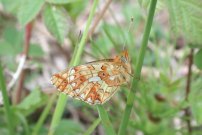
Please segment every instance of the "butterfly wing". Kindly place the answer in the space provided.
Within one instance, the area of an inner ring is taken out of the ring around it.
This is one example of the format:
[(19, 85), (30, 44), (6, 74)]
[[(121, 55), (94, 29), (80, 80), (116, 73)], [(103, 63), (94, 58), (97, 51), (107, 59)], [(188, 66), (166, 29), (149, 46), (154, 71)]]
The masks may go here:
[(53, 75), (51, 79), (53, 85), (60, 91), (70, 96), (84, 101), (90, 104), (102, 104), (111, 98), (116, 91), (117, 91), (118, 87), (124, 83), (126, 83), (126, 73), (122, 71), (121, 64), (117, 62), (114, 62), (114, 59), (105, 59), (107, 60), (103, 60), (91, 62), (84, 65), (82, 65), (70, 68), (63, 71), (59, 73)]

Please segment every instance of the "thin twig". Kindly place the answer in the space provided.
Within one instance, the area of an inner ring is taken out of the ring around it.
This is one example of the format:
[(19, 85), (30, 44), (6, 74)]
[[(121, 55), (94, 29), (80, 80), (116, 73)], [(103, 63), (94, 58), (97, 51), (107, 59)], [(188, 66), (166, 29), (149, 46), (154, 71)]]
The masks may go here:
[(97, 17), (96, 17), (94, 22), (89, 32), (88, 33), (87, 39), (89, 39), (91, 37), (95, 30), (98, 24), (103, 17), (105, 13), (109, 7), (110, 3), (111, 5), (112, 0), (108, 0), (105, 4), (103, 8), (100, 13), (100, 15), (99, 13)]
[[(186, 89), (186, 93), (185, 100), (188, 101), (188, 97), (191, 89), (190, 90), (191, 81), (192, 71), (193, 57), (193, 51), (195, 50), (191, 49), (189, 57), (188, 72), (187, 76)], [(186, 107), (184, 111), (185, 111), (185, 115), (188, 129), (188, 131), (190, 135), (192, 134), (192, 130), (190, 118), (191, 116), (190, 107)]]
[[(27, 24), (25, 29), (24, 48), (23, 53), (25, 56), (25, 61), (27, 60), (29, 51), (30, 43), (31, 34), (32, 30), (32, 26), (33, 26), (32, 22), (31, 22)], [(14, 103), (16, 104), (20, 102), (22, 90), (24, 83), (24, 81), (26, 73), (25, 69), (23, 69), (20, 75), (19, 80), (18, 87), (17, 85), (15, 99)]]
[(25, 62), (26, 56), (23, 54), (20, 59), (20, 61), (17, 69), (13, 76), (12, 80), (9, 82), (8, 87), (7, 89), (10, 90), (16, 82), (20, 75), (23, 69)]

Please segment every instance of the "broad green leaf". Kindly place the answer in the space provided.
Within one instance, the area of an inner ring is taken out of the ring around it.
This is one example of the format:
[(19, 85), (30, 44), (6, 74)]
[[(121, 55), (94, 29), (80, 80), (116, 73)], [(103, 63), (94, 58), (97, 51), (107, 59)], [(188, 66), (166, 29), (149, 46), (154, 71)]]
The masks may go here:
[(185, 36), (187, 41), (190, 43), (198, 44), (198, 46), (201, 46), (202, 40), (201, 36), (202, 34), (202, 7), (202, 1), (200, 0), (166, 0), (170, 16), (170, 18), (172, 26), (173, 34), (175, 34), (176, 37), (182, 35), (184, 35)]
[(31, 44), (30, 47), (29, 55), (33, 57), (42, 57), (44, 53), (42, 49), (39, 45)]
[(54, 4), (65, 4), (74, 2), (83, 1), (81, 0), (45, 0), (48, 2)]
[(198, 68), (202, 70), (202, 49), (200, 49), (194, 56), (194, 63)]
[(21, 1), (20, 3), (20, 1), (22, 0), (2, 0), (2, 4), (5, 10), (14, 14), (16, 14), (18, 9), (20, 6)]
[(66, 135), (64, 134), (71, 135), (79, 135), (83, 133), (84, 131), (84, 130), (83, 126), (79, 124), (79, 123), (72, 120), (61, 120), (57, 127), (56, 128), (55, 135)]
[(7, 42), (13, 46), (20, 47), (17, 45), (22, 44), (23, 35), (22, 37), (23, 34), (22, 31), (16, 29), (15, 26), (13, 27), (6, 27), (4, 30), (3, 35), (3, 39)]
[(10, 44), (5, 41), (0, 41), (0, 49), (1, 47), (0, 51), (0, 55), (5, 56), (3, 55), (10, 56), (15, 56), (16, 55), (14, 47)]
[(68, 16), (69, 14), (74, 21), (81, 13), (86, 7), (88, 3), (88, 1), (86, 0), (82, 0), (80, 1), (76, 0), (78, 1), (68, 4), (67, 3), (64, 7), (65, 9), (68, 13)]
[(192, 82), (191, 90), (189, 96), (188, 100), (190, 103), (190, 105), (191, 111), (195, 119), (198, 123), (198, 124), (202, 124), (202, 106), (201, 108), (202, 104), (202, 85), (201, 81), (202, 83), (202, 78), (199, 78), (193, 81)]
[(19, 22), (23, 25), (25, 25), (34, 19), (37, 15), (41, 9), (45, 2), (44, 0), (22, 0), (21, 3), (21, 5), (19, 9), (18, 16)]
[(46, 96), (42, 94), (40, 90), (38, 89), (36, 89), (32, 91), (18, 106), (17, 104), (17, 108), (23, 111), (24, 111), (25, 115), (30, 113), (32, 112), (39, 107), (43, 105), (46, 100)]
[(23, 32), (19, 30), (18, 30), (14, 27), (13, 27), (9, 26), (11, 27), (6, 27), (4, 30), (3, 34), (3, 38), (7, 44), (8, 45), (3, 47), (6, 47), (11, 46), (9, 47), (13, 49), (10, 49), (10, 52), (8, 49), (7, 55), (16, 55), (22, 52), (23, 48), (22, 49), (23, 44), (23, 40), (22, 42), (23, 36)]
[(18, 106), (18, 108), (24, 109), (28, 109), (32, 106), (41, 101), (41, 94), (39, 90), (33, 90), (30, 95), (25, 98)]
[(55, 36), (57, 40), (61, 43), (63, 42), (65, 37), (67, 34), (68, 29), (66, 17), (65, 12), (63, 9), (64, 8), (59, 8), (55, 6), (47, 5), (46, 7), (43, 15), (46, 26), (51, 33)]
[(11, 27), (6, 27), (3, 32), (2, 40), (0, 40), (0, 55), (13, 56), (14, 56), (22, 52), (22, 32), (17, 30), (15, 29), (17, 28)]

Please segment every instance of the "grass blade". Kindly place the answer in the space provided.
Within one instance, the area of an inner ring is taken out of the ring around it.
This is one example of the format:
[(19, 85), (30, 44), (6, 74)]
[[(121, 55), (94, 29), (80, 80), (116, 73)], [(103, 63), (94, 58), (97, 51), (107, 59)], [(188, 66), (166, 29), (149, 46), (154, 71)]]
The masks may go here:
[(97, 119), (96, 119), (93, 123), (87, 130), (83, 135), (91, 135), (95, 129), (99, 124), (101, 121), (101, 119), (99, 118)]
[(56, 95), (52, 95), (52, 96), (45, 108), (42, 113), (38, 121), (37, 122), (36, 126), (34, 127), (32, 135), (37, 135), (39, 131), (42, 126), (42, 125), (47, 117), (54, 102), (56, 98)]
[(0, 64), (0, 88), (2, 92), (3, 99), (5, 111), (5, 114), (7, 118), (9, 131), (10, 133), (10, 135), (13, 135), (14, 133), (14, 128), (12, 120), (13, 117), (11, 116), (13, 116), (10, 108), (9, 98), (8, 98), (6, 86), (5, 82), (4, 78), (5, 80), (3, 73), (3, 69), (1, 63)]
[(142, 41), (139, 55), (135, 70), (135, 77), (133, 78), (131, 90), (128, 96), (127, 101), (126, 107), (123, 116), (119, 130), (118, 134), (120, 135), (124, 135), (126, 133), (126, 129), (129, 121), (130, 113), (131, 115), (131, 110), (133, 106), (135, 95), (135, 89), (138, 83), (139, 79), (136, 78), (140, 78), (141, 72), (142, 67), (145, 54), (148, 42), (150, 32), (152, 24), (155, 11), (157, 0), (152, 0), (150, 4), (149, 13), (147, 20), (146, 25), (144, 32)]
[(56, 127), (60, 121), (62, 114), (64, 110), (66, 104), (67, 96), (63, 94), (60, 94), (58, 99), (54, 114), (53, 115), (52, 122), (51, 120), (51, 125), (49, 131), (48, 135), (49, 133), (49, 135), (53, 135)]
[[(80, 59), (83, 51), (84, 49), (84, 47), (88, 33), (90, 25), (92, 21), (93, 15), (94, 17), (95, 10), (98, 4), (98, 0), (94, 0), (92, 8), (89, 16), (87, 22), (86, 27), (83, 34), (81, 41), (76, 47), (74, 51), (73, 57), (70, 63), (70, 66), (74, 66), (78, 64), (79, 64)], [(49, 135), (55, 134), (54, 133), (54, 131), (60, 120), (66, 103), (67, 96), (61, 93), (59, 96), (59, 97), (55, 110), (49, 131)]]
[(99, 113), (99, 115), (102, 121), (102, 123), (104, 127), (105, 131), (107, 135), (116, 135), (116, 134), (110, 121), (106, 111), (105, 110), (102, 105), (97, 105), (97, 109)]

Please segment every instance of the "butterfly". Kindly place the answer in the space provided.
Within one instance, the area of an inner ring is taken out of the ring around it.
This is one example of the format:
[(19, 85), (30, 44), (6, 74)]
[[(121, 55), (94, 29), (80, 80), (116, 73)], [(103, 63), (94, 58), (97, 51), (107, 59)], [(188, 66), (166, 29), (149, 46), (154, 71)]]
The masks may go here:
[(62, 92), (68, 95), (73, 98), (81, 100), (91, 105), (98, 104), (102, 104), (109, 100), (116, 92), (121, 85), (123, 84), (127, 84), (130, 82), (131, 74), (131, 67), (129, 55), (127, 50), (123, 50), (120, 55), (114, 57), (114, 58), (110, 59), (106, 59), (95, 61), (90, 62), (86, 64), (73, 67), (67, 69), (58, 73), (54, 74), (51, 79), (52, 84), (61, 92)]

